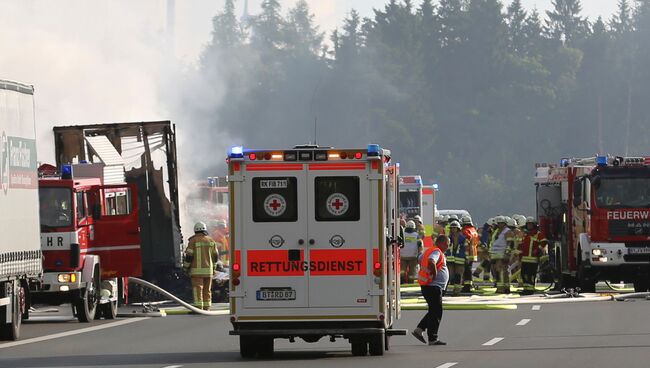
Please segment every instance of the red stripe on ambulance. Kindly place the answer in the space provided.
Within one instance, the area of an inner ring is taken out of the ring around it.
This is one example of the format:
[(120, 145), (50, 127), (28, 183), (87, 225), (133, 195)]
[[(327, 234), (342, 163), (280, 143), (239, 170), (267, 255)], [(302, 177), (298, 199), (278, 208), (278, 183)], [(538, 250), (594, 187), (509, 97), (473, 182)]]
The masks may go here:
[(248, 276), (304, 276), (305, 271), (304, 262), (304, 251), (300, 250), (300, 260), (289, 260), (289, 252), (286, 250), (249, 250), (247, 253), (247, 269), (246, 271)]
[(338, 276), (361, 275), (367, 275), (366, 249), (316, 249), (310, 251), (310, 274), (313, 276)]
[(335, 164), (309, 164), (309, 170), (366, 170), (366, 163), (337, 163)]
[(303, 170), (303, 164), (291, 164), (272, 163), (268, 164), (249, 164), (245, 165), (246, 171), (298, 171)]

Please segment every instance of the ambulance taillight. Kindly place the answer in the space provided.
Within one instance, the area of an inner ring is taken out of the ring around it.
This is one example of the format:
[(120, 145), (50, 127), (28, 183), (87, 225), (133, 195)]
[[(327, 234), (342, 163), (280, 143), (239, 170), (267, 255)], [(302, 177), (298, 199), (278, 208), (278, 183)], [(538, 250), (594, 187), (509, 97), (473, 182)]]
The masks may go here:
[(234, 263), (232, 266), (232, 277), (233, 277), (232, 281), (233, 285), (238, 286), (240, 283), (240, 279), (239, 279), (241, 275), (240, 270), (240, 264), (238, 263)]

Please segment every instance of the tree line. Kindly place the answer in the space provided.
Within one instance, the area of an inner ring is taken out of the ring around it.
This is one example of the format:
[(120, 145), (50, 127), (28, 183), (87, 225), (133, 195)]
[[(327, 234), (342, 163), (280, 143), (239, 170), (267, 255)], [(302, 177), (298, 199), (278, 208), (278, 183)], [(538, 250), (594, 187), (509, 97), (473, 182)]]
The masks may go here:
[(208, 89), (201, 107), (190, 114), (193, 118), (207, 122), (207, 135), (228, 135), (232, 140), (250, 147), (278, 148), (310, 141), (340, 147), (358, 147), (373, 142), (391, 149), (404, 174), (420, 174), (428, 182), (440, 183), (439, 208), (467, 208), (479, 221), (497, 214), (532, 213), (534, 162), (556, 162), (563, 157), (589, 156), (598, 153), (644, 155), (650, 147), (650, 0), (619, 0), (617, 12), (608, 18), (588, 19), (582, 15), (581, 0), (552, 0), (553, 9), (543, 13), (524, 9), (520, 1), (478, 0), (391, 0), (365, 19), (351, 9), (339, 28), (328, 33), (319, 29), (305, 0), (288, 9), (282, 9), (278, 0), (263, 0), (260, 14), (243, 20), (237, 17), (233, 0), (226, 0), (224, 9), (213, 18), (213, 33), (201, 56), (199, 75)]

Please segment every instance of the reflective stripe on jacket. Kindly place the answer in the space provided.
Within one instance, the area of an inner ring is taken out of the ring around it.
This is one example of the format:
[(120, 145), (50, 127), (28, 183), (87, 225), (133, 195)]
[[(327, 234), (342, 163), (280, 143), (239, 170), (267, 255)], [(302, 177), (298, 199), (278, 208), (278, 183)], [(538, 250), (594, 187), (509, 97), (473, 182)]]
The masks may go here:
[(547, 241), (544, 234), (537, 230), (535, 230), (527, 235), (523, 240), (521, 245), (522, 257), (522, 262), (531, 263), (538, 263), (539, 258), (542, 254), (541, 247), (543, 243)]

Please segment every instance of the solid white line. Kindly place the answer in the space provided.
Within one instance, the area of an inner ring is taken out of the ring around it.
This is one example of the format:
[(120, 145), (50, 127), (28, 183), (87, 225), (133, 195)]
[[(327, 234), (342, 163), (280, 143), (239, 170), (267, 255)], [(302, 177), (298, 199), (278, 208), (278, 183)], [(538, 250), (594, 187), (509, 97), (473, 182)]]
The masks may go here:
[(104, 324), (76, 330), (70, 331), (49, 335), (18, 341), (0, 344), (0, 349), (13, 347), (28, 344), (50, 340), (95, 331), (128, 324), (145, 320), (151, 317), (139, 317), (137, 318), (132, 318)]
[(532, 308), (533, 311), (539, 311), (541, 308), (541, 306), (539, 305), (533, 305)]
[(528, 319), (523, 319), (516, 324), (518, 326), (523, 326), (530, 322), (532, 320)]
[(449, 368), (453, 366), (458, 364), (458, 362), (450, 362), (446, 363), (436, 367), (437, 368)]
[(484, 346), (491, 346), (496, 344), (504, 339), (503, 337), (496, 337), (482, 344)]
[(180, 368), (184, 366), (181, 365), (173, 365), (164, 367), (162, 368)]

